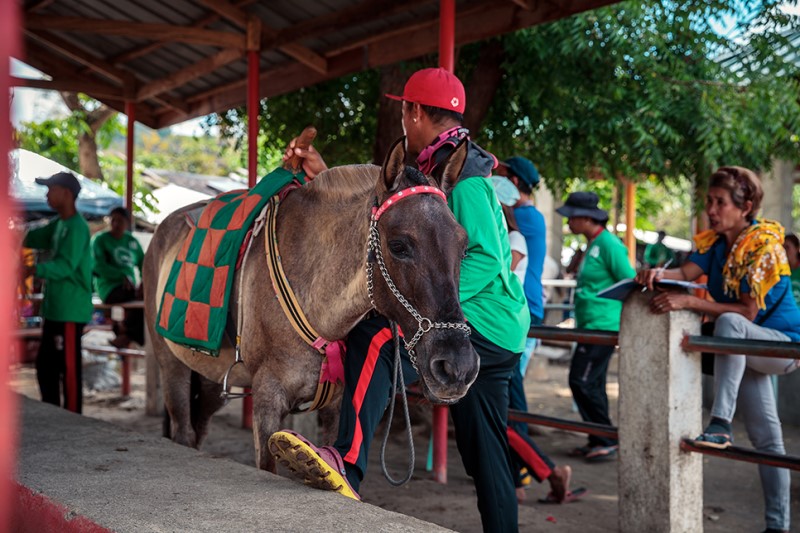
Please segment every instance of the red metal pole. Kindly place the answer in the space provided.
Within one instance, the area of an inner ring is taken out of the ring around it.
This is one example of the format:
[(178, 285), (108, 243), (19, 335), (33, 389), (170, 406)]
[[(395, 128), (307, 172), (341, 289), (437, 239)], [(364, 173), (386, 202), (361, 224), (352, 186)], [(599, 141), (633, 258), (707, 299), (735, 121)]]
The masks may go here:
[[(242, 427), (246, 429), (252, 429), (253, 419), (253, 402), (252, 395), (248, 395), (243, 398), (242, 407)], [(245, 393), (250, 393), (251, 389), (246, 387), (244, 390)]]
[(134, 146), (135, 114), (135, 104), (131, 101), (126, 101), (125, 106), (125, 112), (127, 116), (126, 160), (126, 175), (125, 198), (125, 206), (129, 211), (131, 218), (131, 228), (133, 228), (134, 217), (133, 216), (133, 195), (134, 191), (133, 178)]
[[(444, 406), (433, 406), (433, 440), (434, 480), (443, 484), (447, 484), (447, 444), (448, 422), (448, 409)], [(439, 52), (439, 66), (451, 72), (454, 72), (455, 26), (455, 0), (440, 0)]]
[(121, 391), (123, 396), (130, 396), (130, 376), (131, 364), (129, 356), (122, 355), (121, 358), (122, 376)]
[(75, 412), (79, 412), (78, 405), (78, 389), (82, 384), (78, 383), (77, 374), (77, 365), (80, 364), (80, 354), (76, 354), (76, 335), (78, 334), (75, 322), (67, 322), (64, 326), (64, 345), (65, 367), (66, 395), (65, 408), (70, 411)]
[[(7, 155), (12, 148), (10, 124), (10, 56), (20, 57), (19, 30), (22, 26), (18, 11), (19, 2), (5, 1), (0, 3), (0, 96), (0, 156), (3, 162), (0, 166), (0, 222), (0, 252), (3, 257), (20, 257), (19, 251), (6, 221), (10, 220), (14, 208), (8, 195), (10, 179)], [(10, 378), (11, 349), (0, 350), (0, 531), (9, 531), (12, 513), (12, 480), (15, 474), (17, 431), (17, 407), (16, 396), (8, 385)], [(18, 277), (16, 261), (4, 261), (0, 277), (0, 322), (0, 346), (9, 347), (14, 341), (11, 318), (14, 299), (15, 281)]]
[(252, 188), (256, 184), (257, 176), (258, 150), (258, 133), (259, 129), (258, 125), (259, 107), (259, 71), (260, 55), (257, 50), (251, 50), (247, 51), (248, 63), (247, 105), (248, 121), (248, 186)]
[(455, 0), (440, 0), (439, 50), (439, 66), (451, 72), (455, 70), (454, 58), (455, 44)]

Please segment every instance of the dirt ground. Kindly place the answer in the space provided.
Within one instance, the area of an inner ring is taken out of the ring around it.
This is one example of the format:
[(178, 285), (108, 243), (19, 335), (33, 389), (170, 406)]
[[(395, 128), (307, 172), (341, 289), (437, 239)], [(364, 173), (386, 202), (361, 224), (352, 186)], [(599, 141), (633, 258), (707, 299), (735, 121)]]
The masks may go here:
[[(382, 477), (379, 461), (381, 428), (373, 444), (368, 474), (360, 489), (365, 502), (412, 516), (461, 532), (477, 532), (481, 530), (472, 481), (465, 475), (453, 438), (448, 446), (448, 485), (437, 484), (425, 467), (431, 427), (424, 421), (414, 426), (416, 465), (413, 479), (404, 487), (394, 488)], [(584, 443), (585, 437), (578, 434), (545, 428), (535, 428), (535, 439), (557, 464), (570, 464), (573, 470), (572, 488), (585, 487), (591, 491), (580, 501), (564, 505), (538, 504), (537, 499), (545, 496), (548, 486), (534, 484), (526, 491), (527, 499), (519, 507), (520, 531), (606, 532), (618, 530), (617, 501), (617, 462), (590, 464), (567, 456), (567, 451)], [(705, 532), (759, 532), (764, 529), (762, 500), (756, 465), (706, 457), (704, 463)], [(126, 399), (113, 392), (86, 394), (84, 406), (84, 414), (149, 434), (161, 434), (161, 419), (144, 415), (144, 369), (134, 373), (132, 397)], [(530, 411), (552, 416), (575, 419), (580, 418), (572, 409), (571, 395), (567, 386), (567, 367), (565, 363), (540, 361), (527, 373), (526, 386)], [(228, 457), (244, 464), (254, 465), (254, 457), (251, 432), (241, 428), (241, 401), (233, 401), (214, 418), (209, 436), (202, 449), (210, 455)], [(403, 430), (393, 432), (387, 450), (387, 464), (394, 477), (400, 478), (406, 471), (408, 452)], [(14, 389), (33, 398), (39, 399), (33, 366), (19, 365), (12, 383)], [(800, 456), (800, 427), (784, 426), (787, 453)], [(796, 529), (800, 523), (800, 476), (794, 474), (792, 484), (792, 518)], [(614, 414), (617, 402), (617, 376), (612, 365), (608, 388)], [(746, 445), (747, 439), (741, 423), (735, 424), (737, 442)]]

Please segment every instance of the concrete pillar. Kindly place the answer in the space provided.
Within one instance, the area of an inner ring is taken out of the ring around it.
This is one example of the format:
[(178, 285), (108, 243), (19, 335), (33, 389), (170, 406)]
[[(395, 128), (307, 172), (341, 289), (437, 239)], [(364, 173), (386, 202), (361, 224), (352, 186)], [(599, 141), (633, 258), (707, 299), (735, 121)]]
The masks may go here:
[(694, 437), (702, 431), (701, 390), (701, 370), (699, 354), (687, 354), (679, 346), (684, 334), (699, 335), (701, 324), (697, 315), (689, 311), (680, 311), (662, 315), (651, 314), (648, 306), (652, 293), (635, 291), (624, 304), (619, 338), (620, 358), (619, 444), (619, 521), (621, 533), (646, 531), (650, 533), (703, 531), (703, 486), (702, 455), (681, 452), (679, 446), (681, 437)]

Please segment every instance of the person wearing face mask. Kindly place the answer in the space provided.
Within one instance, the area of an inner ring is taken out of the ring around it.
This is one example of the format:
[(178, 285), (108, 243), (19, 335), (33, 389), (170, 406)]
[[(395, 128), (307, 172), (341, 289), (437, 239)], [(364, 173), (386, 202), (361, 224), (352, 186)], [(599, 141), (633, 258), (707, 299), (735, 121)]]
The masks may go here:
[[(783, 245), (784, 231), (781, 225), (772, 221), (756, 218), (763, 196), (760, 180), (750, 169), (729, 166), (719, 168), (710, 178), (705, 210), (708, 216), (710, 229), (695, 235), (696, 250), (682, 267), (669, 270), (651, 269), (640, 272), (635, 279), (653, 290), (653, 283), (661, 279), (694, 280), (704, 274), (708, 276), (708, 290), (713, 302), (689, 294), (662, 291), (650, 301), (653, 313), (665, 313), (673, 310), (688, 309), (714, 317), (714, 336), (721, 338), (800, 342), (800, 312), (792, 296), (789, 265)], [(714, 359), (714, 400), (709, 424), (696, 440), (698, 445), (721, 449), (729, 447), (733, 442), (732, 423), (737, 407), (744, 415), (747, 432), (754, 447), (761, 452), (785, 454), (781, 427), (770, 376), (790, 373), (800, 367), (800, 360), (737, 355), (716, 355)], [(765, 507), (766, 533), (788, 532), (790, 528), (790, 470), (759, 464)]]

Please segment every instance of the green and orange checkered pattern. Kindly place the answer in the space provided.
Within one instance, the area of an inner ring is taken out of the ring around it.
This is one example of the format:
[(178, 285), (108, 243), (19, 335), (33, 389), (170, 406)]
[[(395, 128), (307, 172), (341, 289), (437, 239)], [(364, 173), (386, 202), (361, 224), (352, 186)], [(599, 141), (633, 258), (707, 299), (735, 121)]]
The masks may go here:
[(228, 308), (238, 254), (245, 237), (255, 218), (269, 199), (296, 177), (289, 171), (279, 168), (262, 178), (252, 189), (227, 192), (217, 196), (204, 208), (196, 226), (191, 229), (171, 267), (156, 322), (156, 331), (167, 339), (205, 353), (216, 356), (220, 349), (228, 315)]

